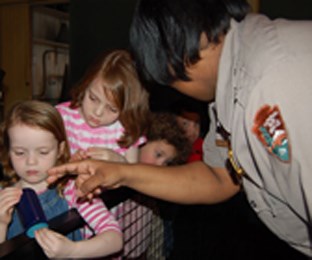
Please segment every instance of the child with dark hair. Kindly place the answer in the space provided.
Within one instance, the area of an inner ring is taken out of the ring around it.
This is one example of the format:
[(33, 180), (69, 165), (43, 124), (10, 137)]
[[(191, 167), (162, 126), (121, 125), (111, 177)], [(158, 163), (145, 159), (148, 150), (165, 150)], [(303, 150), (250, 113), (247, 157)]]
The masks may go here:
[(207, 105), (206, 103), (195, 100), (188, 97), (184, 97), (172, 104), (172, 109), (174, 114), (176, 115), (176, 119), (180, 127), (184, 130), (185, 134), (192, 146), (192, 151), (188, 158), (188, 162), (198, 161), (203, 159), (203, 146), (202, 148), (204, 137), (208, 130), (209, 123), (209, 119), (208, 115), (204, 113), (204, 110)]
[[(147, 128), (146, 133), (147, 142), (141, 146), (140, 151), (140, 162), (148, 163), (158, 165), (174, 165), (178, 164), (185, 163), (191, 151), (190, 146), (188, 143), (188, 140), (184, 133), (182, 128), (179, 126), (174, 114), (161, 112), (151, 113), (150, 122)], [(169, 149), (175, 152), (170, 156), (165, 156), (169, 154), (164, 152), (165, 148)], [(153, 156), (154, 160), (151, 160), (151, 156)]]

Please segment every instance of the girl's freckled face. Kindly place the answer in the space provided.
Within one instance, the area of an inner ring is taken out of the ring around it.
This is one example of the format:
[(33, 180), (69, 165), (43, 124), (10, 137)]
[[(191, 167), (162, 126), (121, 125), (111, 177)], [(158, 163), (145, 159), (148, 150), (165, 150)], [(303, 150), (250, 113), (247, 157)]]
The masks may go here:
[(46, 182), (47, 174), (47, 170), (54, 166), (60, 154), (60, 149), (58, 142), (52, 133), (37, 127), (28, 126), (23, 124), (16, 124), (9, 129), (8, 131), (10, 142), (9, 154), (13, 167), (18, 175), (21, 179), (20, 184), (28, 186), (28, 184), (33, 185), (42, 189), (46, 188), (47, 184)]
[(103, 86), (104, 82), (97, 76), (92, 82), (86, 91), (80, 108), (80, 112), (86, 122), (89, 126), (94, 128), (103, 126), (107, 126), (112, 124), (118, 120), (120, 114), (118, 109), (112, 101), (108, 98), (104, 92)]

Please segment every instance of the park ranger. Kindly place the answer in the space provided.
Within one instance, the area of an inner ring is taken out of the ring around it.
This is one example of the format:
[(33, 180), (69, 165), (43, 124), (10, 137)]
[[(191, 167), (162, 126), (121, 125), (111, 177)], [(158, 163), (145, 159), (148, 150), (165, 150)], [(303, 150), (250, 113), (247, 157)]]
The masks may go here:
[(98, 186), (113, 188), (121, 186), (128, 186), (149, 195), (174, 202), (190, 204), (202, 203), (211, 204), (225, 201), (238, 192), (242, 186), (246, 193), (250, 204), (263, 222), (279, 237), (295, 249), (312, 258), (312, 174), (312, 160), (308, 157), (312, 146), (311, 130), (312, 122), (310, 115), (312, 108), (312, 22), (298, 21), (290, 21), (279, 19), (273, 21), (262, 15), (248, 14), (248, 8), (244, 0), (141, 0), (136, 10), (130, 32), (130, 42), (138, 70), (146, 85), (149, 82), (168, 85), (185, 94), (197, 99), (209, 102), (211, 125), (204, 146), (204, 162), (195, 162), (183, 166), (162, 168), (143, 165), (121, 165), (90, 161), (70, 164), (51, 170), (51, 181), (55, 180), (55, 176), (65, 171), (75, 171), (94, 175), (81, 186), (82, 193), (89, 192)]

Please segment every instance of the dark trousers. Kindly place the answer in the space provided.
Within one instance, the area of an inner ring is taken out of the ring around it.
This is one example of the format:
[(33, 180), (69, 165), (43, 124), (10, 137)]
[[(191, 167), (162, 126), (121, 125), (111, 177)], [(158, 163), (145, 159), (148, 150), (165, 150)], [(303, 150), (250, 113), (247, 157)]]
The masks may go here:
[(199, 260), (203, 259), (216, 260), (275, 260), (283, 259), (292, 260), (306, 260), (308, 258), (294, 249), (274, 235), (258, 218), (249, 205), (244, 193), (241, 192), (229, 200), (223, 203), (215, 205), (203, 205), (179, 206), (179, 210), (173, 222), (174, 247), (169, 260)]

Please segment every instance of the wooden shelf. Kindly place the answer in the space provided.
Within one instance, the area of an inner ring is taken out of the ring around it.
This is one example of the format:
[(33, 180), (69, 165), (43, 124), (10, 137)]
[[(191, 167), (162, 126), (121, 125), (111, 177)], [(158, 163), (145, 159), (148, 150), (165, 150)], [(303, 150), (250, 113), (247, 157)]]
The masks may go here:
[(34, 44), (40, 45), (44, 45), (56, 48), (69, 49), (69, 44), (67, 43), (58, 42), (45, 39), (34, 38), (33, 41)]
[(69, 20), (69, 14), (65, 12), (60, 11), (56, 9), (40, 6), (34, 5), (33, 8), (34, 11), (40, 13), (56, 17), (60, 19)]

